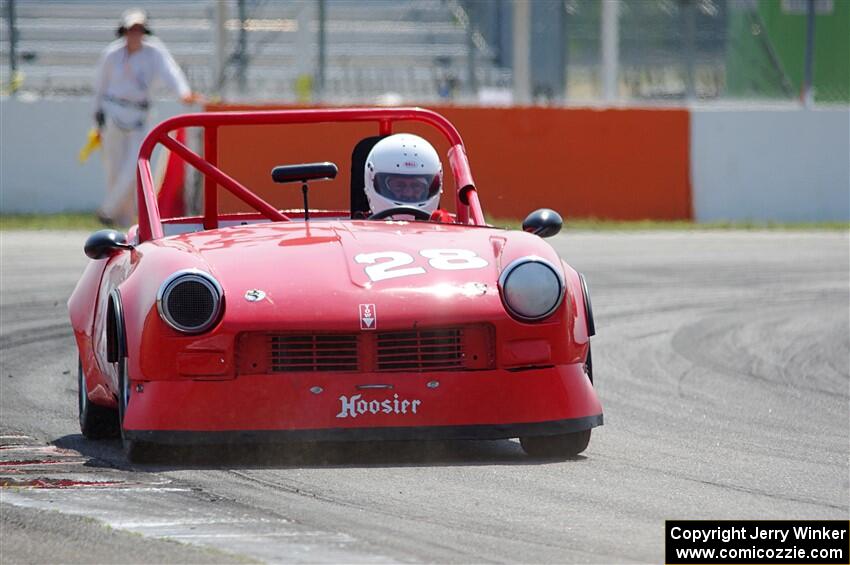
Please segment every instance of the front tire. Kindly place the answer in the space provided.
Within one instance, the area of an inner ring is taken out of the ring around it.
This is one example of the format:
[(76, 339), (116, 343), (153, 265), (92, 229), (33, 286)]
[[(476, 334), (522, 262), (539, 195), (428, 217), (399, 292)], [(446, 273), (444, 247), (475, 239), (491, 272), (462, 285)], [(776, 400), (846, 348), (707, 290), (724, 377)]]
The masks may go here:
[(525, 437), (520, 439), (521, 446), (528, 455), (533, 457), (560, 458), (564, 459), (574, 457), (583, 452), (587, 447), (589, 443), (591, 435), (591, 429), (582, 431), (571, 433), (548, 436), (541, 436)]
[(117, 437), (118, 433), (118, 417), (115, 410), (91, 403), (88, 397), (86, 377), (82, 367), (81, 360), (78, 360), (78, 407), (80, 427), (82, 435), (88, 439), (94, 440)]

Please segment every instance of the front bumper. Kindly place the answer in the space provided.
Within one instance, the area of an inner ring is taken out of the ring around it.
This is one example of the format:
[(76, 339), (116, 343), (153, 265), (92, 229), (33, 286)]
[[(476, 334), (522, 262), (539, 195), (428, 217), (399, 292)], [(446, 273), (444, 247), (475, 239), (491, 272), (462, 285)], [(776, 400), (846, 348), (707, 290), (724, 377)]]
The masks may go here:
[(346, 428), (303, 430), (269, 430), (208, 432), (190, 431), (130, 430), (124, 434), (131, 440), (170, 445), (229, 444), (306, 442), (440, 440), (492, 440), (522, 437), (553, 435), (583, 431), (603, 424), (603, 414), (594, 416), (564, 420), (532, 423), (452, 426)]
[(602, 425), (602, 407), (580, 363), (519, 371), (496, 370), (428, 373), (287, 373), (268, 375), (242, 375), (234, 379), (214, 381), (203, 380), (131, 381), (132, 393), (124, 423), (125, 433), (131, 439), (162, 443), (196, 443), (226, 441), (306, 441), (434, 439), (494, 439), (575, 432)]

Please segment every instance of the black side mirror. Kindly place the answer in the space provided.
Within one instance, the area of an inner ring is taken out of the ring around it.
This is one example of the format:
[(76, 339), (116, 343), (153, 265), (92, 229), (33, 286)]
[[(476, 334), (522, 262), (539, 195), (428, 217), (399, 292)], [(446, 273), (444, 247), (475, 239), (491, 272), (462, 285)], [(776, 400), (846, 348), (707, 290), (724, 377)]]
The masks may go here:
[(534, 211), (527, 216), (522, 225), (523, 231), (529, 232), (544, 238), (550, 237), (556, 235), (561, 230), (563, 222), (562, 217), (556, 211), (546, 208), (542, 208)]
[(336, 164), (329, 162), (321, 162), (319, 163), (311, 163), (292, 165), (285, 165), (274, 167), (272, 171), (272, 180), (276, 183), (300, 182), (305, 183), (311, 180), (317, 180), (334, 179), (338, 171)]
[(304, 205), (304, 218), (305, 222), (309, 220), (308, 191), (308, 186), (307, 182), (311, 180), (328, 180), (333, 179), (337, 176), (338, 168), (334, 163), (328, 162), (319, 162), (317, 163), (311, 163), (292, 165), (285, 165), (274, 167), (272, 171), (272, 180), (277, 183), (301, 182)]
[(87, 239), (84, 247), (85, 253), (89, 258), (97, 260), (106, 258), (126, 249), (132, 249), (132, 245), (128, 244), (126, 240), (126, 235), (118, 231), (109, 229), (104, 229), (93, 233)]

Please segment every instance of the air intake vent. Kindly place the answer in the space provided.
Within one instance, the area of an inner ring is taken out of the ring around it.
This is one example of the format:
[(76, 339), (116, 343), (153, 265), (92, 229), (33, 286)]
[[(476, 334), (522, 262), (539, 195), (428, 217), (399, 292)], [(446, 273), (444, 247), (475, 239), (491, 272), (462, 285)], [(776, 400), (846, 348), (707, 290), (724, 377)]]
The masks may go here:
[(218, 321), (221, 308), (222, 291), (217, 282), (208, 275), (200, 272), (192, 271), (181, 271), (171, 276), (162, 286), (159, 291), (157, 303), (161, 317), (176, 330), (186, 333), (199, 333), (211, 328)]
[(168, 295), (168, 310), (176, 322), (182, 326), (192, 328), (203, 326), (213, 315), (215, 307), (215, 299), (210, 291), (209, 287), (198, 281), (184, 281), (175, 285)]
[(419, 330), (395, 332), (385, 332), (377, 334), (377, 370), (382, 371), (427, 371), (458, 370), (464, 368), (463, 330), (459, 328), (449, 329)]
[(272, 372), (317, 371), (337, 372), (342, 371), (358, 371), (358, 344), (356, 335), (317, 335), (270, 335), (271, 368)]

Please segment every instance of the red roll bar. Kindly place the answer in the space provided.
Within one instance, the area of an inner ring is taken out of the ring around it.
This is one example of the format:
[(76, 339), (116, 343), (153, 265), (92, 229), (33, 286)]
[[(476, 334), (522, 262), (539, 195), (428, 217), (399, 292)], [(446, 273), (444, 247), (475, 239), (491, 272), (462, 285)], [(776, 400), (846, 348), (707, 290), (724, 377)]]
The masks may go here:
[[(457, 186), (456, 201), (458, 221), (466, 224), (485, 225), (462, 139), (456, 129), (445, 117), (432, 111), (419, 108), (368, 108), (364, 109), (325, 109), (198, 113), (175, 116), (160, 123), (146, 137), (141, 147), (138, 162), (139, 240), (144, 241), (163, 237), (163, 230), (150, 168), (150, 159), (156, 144), (162, 144), (204, 175), (204, 229), (218, 228), (218, 215), (216, 186), (220, 185), (273, 221), (288, 221), (288, 217), (217, 167), (218, 128), (224, 126), (247, 125), (265, 125), (369, 121), (378, 122), (380, 135), (392, 134), (392, 122), (405, 120), (426, 123), (440, 131), (449, 141), (448, 161)], [(169, 132), (185, 127), (200, 127), (204, 129), (204, 158), (198, 155), (183, 144), (170, 137)]]

